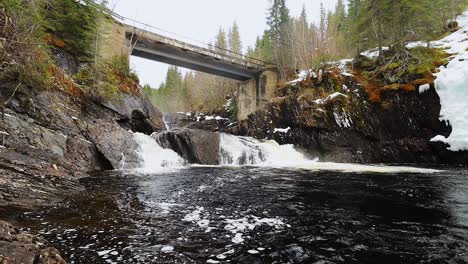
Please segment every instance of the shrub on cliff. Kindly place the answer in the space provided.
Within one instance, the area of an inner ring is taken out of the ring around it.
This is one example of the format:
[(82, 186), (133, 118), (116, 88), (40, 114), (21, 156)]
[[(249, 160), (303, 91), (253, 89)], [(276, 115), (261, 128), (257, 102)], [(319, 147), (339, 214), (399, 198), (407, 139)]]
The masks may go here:
[(0, 9), (0, 80), (5, 81), (16, 81), (23, 84), (38, 87), (46, 87), (50, 85), (52, 81), (52, 77), (49, 70), (51, 63), (45, 41), (42, 39), (44, 32), (42, 26), (43, 18), (40, 12), (44, 5), (44, 1), (39, 1), (3, 0)]
[[(139, 94), (138, 77), (129, 67), (128, 58), (118, 57), (109, 62), (96, 62), (97, 50), (96, 41), (99, 37), (97, 31), (99, 18), (106, 16), (106, 8), (96, 4), (91, 0), (2, 0), (0, 7), (0, 80), (19, 83), (18, 87), (24, 85), (40, 89), (53, 89), (63, 91), (73, 96), (83, 98), (91, 96), (107, 99), (115, 98), (120, 93)], [(55, 64), (53, 58), (58, 54), (69, 54), (66, 58), (79, 66), (79, 72), (73, 76), (69, 76), (67, 72)]]
[(70, 0), (49, 0), (42, 10), (43, 26), (45, 30), (49, 34), (49, 39), (54, 45), (64, 49), (70, 53), (76, 56), (81, 60), (85, 60), (89, 61), (94, 55), (94, 45), (96, 37), (97, 19), (99, 11), (93, 1), (89, 0), (80, 1)]
[(448, 63), (449, 54), (440, 49), (420, 47), (410, 49), (406, 49), (402, 52), (394, 49), (390, 49), (383, 52), (379, 58), (370, 58), (363, 56), (359, 57), (354, 63), (354, 73), (359, 80), (363, 83), (364, 89), (368, 93), (370, 101), (375, 102), (380, 102), (382, 93), (389, 90), (396, 90), (400, 89), (408, 91), (415, 91), (418, 86), (424, 84), (433, 83), (435, 79), (433, 75), (437, 70), (437, 68)]

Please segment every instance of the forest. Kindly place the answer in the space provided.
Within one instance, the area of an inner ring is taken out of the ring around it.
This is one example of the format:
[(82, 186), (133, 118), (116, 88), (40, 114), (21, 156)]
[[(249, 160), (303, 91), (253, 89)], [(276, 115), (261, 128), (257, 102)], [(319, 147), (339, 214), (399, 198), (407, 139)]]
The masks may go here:
[[(358, 58), (361, 52), (375, 48), (379, 51), (378, 66), (390, 66), (395, 67), (393, 74), (400, 77), (410, 74), (411, 64), (420, 61), (418, 55), (427, 56), (427, 51), (422, 54), (409, 54), (406, 46), (409, 42), (418, 41), (430, 42), (444, 36), (457, 27), (455, 20), (466, 7), (468, 0), (348, 0), (350, 1), (338, 0), (334, 10), (325, 10), (322, 3), (320, 7), (320, 18), (318, 23), (310, 22), (305, 6), (298, 17), (291, 16), (285, 0), (271, 0), (266, 19), (268, 27), (256, 40), (255, 46), (244, 48), (240, 37), (239, 28), (236, 23), (228, 30), (220, 29), (211, 48), (221, 50), (227, 49), (239, 53), (245, 52), (245, 56), (262, 60), (277, 65), (283, 83), (294, 78), (298, 70), (317, 68), (324, 63), (349, 58)], [(225, 110), (226, 99), (234, 97), (237, 89), (237, 82), (199, 72), (190, 72), (184, 73), (176, 67), (170, 67), (167, 73), (167, 80), (158, 87), (149, 87), (145, 89), (156, 105), (165, 111), (175, 112), (182, 111), (221, 112)], [(393, 53), (388, 51), (385, 57), (384, 52), (388, 47)]]

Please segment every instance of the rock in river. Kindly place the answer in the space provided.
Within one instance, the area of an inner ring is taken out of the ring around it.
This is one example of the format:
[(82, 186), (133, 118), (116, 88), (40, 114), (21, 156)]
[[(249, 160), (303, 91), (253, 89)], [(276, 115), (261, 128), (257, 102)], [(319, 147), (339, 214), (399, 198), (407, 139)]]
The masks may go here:
[(209, 165), (215, 165), (219, 164), (219, 145), (220, 139), (219, 134), (207, 131), (194, 129), (174, 129), (176, 130), (167, 131), (162, 133), (156, 134), (152, 136), (162, 147), (174, 150), (177, 153), (190, 163), (195, 163)]

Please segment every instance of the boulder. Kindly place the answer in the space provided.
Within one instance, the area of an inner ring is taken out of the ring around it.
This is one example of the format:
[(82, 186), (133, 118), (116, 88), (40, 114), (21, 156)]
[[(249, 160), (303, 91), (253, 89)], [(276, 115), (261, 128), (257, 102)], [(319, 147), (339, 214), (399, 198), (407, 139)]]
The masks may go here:
[(164, 148), (171, 149), (178, 153), (182, 157), (190, 163), (210, 165), (215, 165), (219, 164), (219, 147), (220, 139), (219, 134), (212, 132), (203, 130), (191, 129), (176, 129), (174, 130), (168, 131), (157, 134), (153, 134), (153, 138)]
[(87, 129), (87, 133), (90, 140), (95, 145), (97, 149), (109, 162), (112, 166), (113, 169), (129, 169), (138, 168), (141, 161), (141, 159), (136, 152), (138, 150), (139, 146), (132, 133), (124, 129), (116, 123), (106, 122), (102, 120), (98, 120), (93, 125), (89, 124)]
[(45, 239), (20, 231), (8, 223), (0, 220), (0, 263), (16, 264), (66, 264), (66, 262), (61, 256), (59, 251), (50, 245)]

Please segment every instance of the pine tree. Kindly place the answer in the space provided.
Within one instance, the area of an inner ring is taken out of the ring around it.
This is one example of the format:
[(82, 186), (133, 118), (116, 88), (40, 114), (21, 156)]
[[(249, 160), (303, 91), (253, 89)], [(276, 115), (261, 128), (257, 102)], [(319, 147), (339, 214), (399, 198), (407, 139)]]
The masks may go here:
[(325, 42), (326, 38), (326, 13), (322, 2), (321, 1), (320, 8), (320, 25), (319, 23), (320, 39), (321, 44), (322, 46)]
[(301, 68), (307, 68), (311, 65), (310, 64), (308, 53), (308, 45), (307, 41), (310, 37), (309, 22), (308, 24), (307, 17), (307, 13), (305, 7), (305, 5), (303, 5), (300, 17), (299, 18), (296, 23), (296, 27), (297, 33), (296, 38), (298, 38), (298, 51), (297, 51)]
[(226, 53), (226, 51), (228, 48), (225, 31), (221, 28), (220, 28), (218, 33), (216, 37), (216, 43), (215, 41), (216, 50), (221, 53)]
[(290, 51), (290, 44), (291, 26), (289, 14), (289, 10), (286, 5), (286, 0), (272, 0), (271, 5), (267, 19), (268, 31), (268, 36), (270, 39), (273, 46), (273, 55), (277, 65), (278, 65), (281, 78), (285, 78), (286, 74), (287, 68), (291, 68), (296, 67), (291, 62), (292, 55)]
[(362, 22), (364, 18), (364, 0), (349, 0), (348, 5), (348, 18), (347, 20), (350, 28), (348, 38), (350, 41), (352, 49), (355, 49), (355, 55), (358, 56), (361, 52), (363, 48), (363, 41), (365, 37), (363, 33), (363, 24)]
[(232, 27), (229, 32), (229, 49), (233, 52), (238, 54), (242, 54), (242, 46), (239, 29), (237, 24), (235, 21)]

